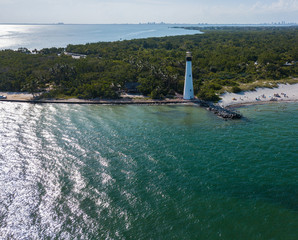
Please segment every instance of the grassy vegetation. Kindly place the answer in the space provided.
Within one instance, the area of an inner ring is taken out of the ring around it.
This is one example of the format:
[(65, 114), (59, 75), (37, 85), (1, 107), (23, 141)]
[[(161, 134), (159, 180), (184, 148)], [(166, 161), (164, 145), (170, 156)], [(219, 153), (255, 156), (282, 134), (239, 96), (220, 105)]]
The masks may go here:
[(249, 91), (253, 91), (257, 89), (255, 88), (274, 88), (278, 87), (278, 84), (296, 84), (298, 83), (298, 79), (296, 78), (286, 78), (288, 79), (274, 80), (259, 80), (249, 83), (241, 83), (237, 86), (239, 89), (238, 91), (234, 91), (233, 88), (233, 87), (226, 86), (221, 89), (218, 93), (221, 94), (225, 92), (232, 92)]

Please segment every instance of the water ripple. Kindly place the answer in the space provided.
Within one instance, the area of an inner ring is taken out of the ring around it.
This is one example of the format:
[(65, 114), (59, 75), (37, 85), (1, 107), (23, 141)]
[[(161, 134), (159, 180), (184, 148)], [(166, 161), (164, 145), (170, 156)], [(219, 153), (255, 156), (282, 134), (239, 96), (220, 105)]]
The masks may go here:
[(271, 239), (273, 230), (276, 238), (297, 235), (297, 196), (298, 192), (297, 165), (297, 108), (290, 104), (277, 111), (271, 106), (254, 106), (240, 109), (250, 121), (222, 121), (203, 109), (190, 106), (120, 106), (36, 105), (16, 103), (0, 103), (0, 238), (7, 239), (132, 239), (196, 239), (200, 236), (205, 239), (231, 239), (231, 236), (247, 236), (247, 239)]

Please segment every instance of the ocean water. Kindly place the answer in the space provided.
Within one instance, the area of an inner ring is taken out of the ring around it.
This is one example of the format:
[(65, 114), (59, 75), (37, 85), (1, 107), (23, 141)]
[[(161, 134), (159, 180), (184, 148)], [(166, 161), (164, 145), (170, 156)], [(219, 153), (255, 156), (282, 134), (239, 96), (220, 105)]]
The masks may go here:
[(187, 30), (180, 28), (172, 28), (175, 26), (187, 26), (189, 25), (157, 24), (85, 24), (45, 25), (26, 25), (0, 24), (0, 49), (17, 49), (20, 47), (25, 47), (31, 50), (54, 47), (65, 47), (69, 44), (82, 44), (103, 41), (111, 41), (128, 40), (140, 38), (158, 37), (193, 34), (201, 33), (199, 31), (191, 30)]
[(278, 103), (238, 108), (245, 118), (241, 120), (225, 121), (202, 108), (195, 106), (112, 106), (16, 103), (0, 102), (0, 239), (228, 239), (294, 239), (298, 238), (298, 103)]

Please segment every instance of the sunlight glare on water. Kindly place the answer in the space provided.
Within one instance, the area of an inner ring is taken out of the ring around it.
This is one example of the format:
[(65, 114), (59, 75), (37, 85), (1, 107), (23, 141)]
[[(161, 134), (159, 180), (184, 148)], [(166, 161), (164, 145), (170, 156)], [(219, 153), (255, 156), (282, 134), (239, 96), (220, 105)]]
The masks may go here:
[(41, 26), (35, 25), (6, 25), (0, 24), (0, 49), (8, 49), (12, 47), (15, 48), (20, 47), (24, 47), (29, 43), (27, 37), (28, 36), (42, 28)]
[[(15, 50), (21, 47), (29, 48), (30, 50), (46, 48), (59, 47), (65, 48), (69, 44), (81, 44), (101, 42), (119, 41), (124, 40), (136, 39), (154, 37), (158, 37), (182, 35), (195, 34), (200, 33), (200, 31), (194, 30), (186, 30), (182, 28), (173, 28), (177, 25), (171, 24), (64, 24), (26, 25), (0, 24), (0, 49), (11, 49)], [(179, 26), (190, 26), (188, 25), (178, 25)]]
[(11, 103), (1, 102), (0, 110), (0, 239), (191, 239), (296, 239), (298, 233), (297, 198), (298, 189), (297, 164), (297, 134), (298, 130), (297, 115), (297, 103), (281, 103), (258, 106), (243, 107), (238, 110), (246, 117), (242, 120), (224, 121), (204, 109), (194, 106), (109, 106)]

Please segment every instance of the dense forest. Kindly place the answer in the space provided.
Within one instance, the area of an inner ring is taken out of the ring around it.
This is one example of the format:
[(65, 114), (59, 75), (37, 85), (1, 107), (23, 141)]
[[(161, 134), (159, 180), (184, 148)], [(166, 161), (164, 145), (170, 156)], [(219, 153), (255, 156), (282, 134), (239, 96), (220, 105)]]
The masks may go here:
[[(0, 51), (0, 91), (28, 91), (32, 93), (43, 92), (42, 98), (75, 97), (88, 99), (99, 98), (118, 98), (130, 83), (134, 84), (139, 92), (153, 98), (173, 97), (177, 93), (183, 93), (185, 62), (185, 51), (191, 51), (193, 55), (193, 65), (194, 87), (197, 96), (202, 99), (215, 101), (219, 99), (217, 94), (228, 86), (233, 92), (241, 91), (241, 84), (254, 82), (258, 80), (275, 80), (297, 78), (298, 44), (298, 27), (217, 27), (200, 29), (205, 34), (131, 40), (127, 41), (88, 43), (83, 45), (69, 45), (65, 48), (53, 48), (32, 52), (24, 48), (15, 51), (11, 50)], [(87, 55), (85, 58), (75, 59), (65, 54), (63, 51)]]

